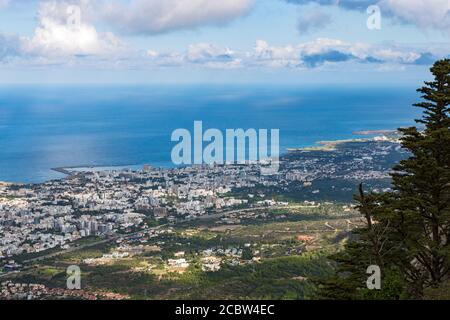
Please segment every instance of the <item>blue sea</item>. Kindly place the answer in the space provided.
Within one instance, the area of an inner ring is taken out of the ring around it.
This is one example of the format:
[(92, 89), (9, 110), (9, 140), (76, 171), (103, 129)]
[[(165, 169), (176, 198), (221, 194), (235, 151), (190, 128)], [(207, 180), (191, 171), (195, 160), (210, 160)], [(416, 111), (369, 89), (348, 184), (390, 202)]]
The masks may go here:
[(305, 86), (209, 86), (205, 85), (187, 86), (96, 86), (4, 86), (0, 88), (0, 181), (19, 182), (40, 182), (64, 176), (50, 169), (55, 167), (152, 165), (167, 167), (171, 166), (171, 150), (174, 144), (171, 140), (172, 131), (179, 128), (193, 129), (193, 123), (197, 120), (203, 121), (204, 129), (215, 128), (222, 130), (239, 128), (280, 129), (280, 142), (281, 152), (287, 149), (314, 145), (317, 141), (355, 138), (354, 131), (394, 129), (415, 124), (413, 119), (419, 116), (419, 110), (411, 106), (419, 99), (414, 87), (395, 87)]

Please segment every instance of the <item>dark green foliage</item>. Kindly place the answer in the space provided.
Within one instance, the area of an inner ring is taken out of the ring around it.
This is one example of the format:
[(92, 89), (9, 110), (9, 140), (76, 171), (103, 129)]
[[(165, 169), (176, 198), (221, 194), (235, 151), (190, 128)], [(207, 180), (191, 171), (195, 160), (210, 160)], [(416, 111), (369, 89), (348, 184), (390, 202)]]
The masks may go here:
[[(411, 157), (402, 161), (393, 169), (393, 192), (382, 195), (365, 195), (361, 187), (360, 194), (356, 199), (360, 204), (359, 209), (367, 223), (365, 228), (355, 232), (358, 239), (347, 244), (344, 251), (331, 258), (337, 265), (337, 272), (333, 278), (321, 281), (320, 296), (325, 298), (372, 299), (387, 299), (407, 298), (422, 299), (427, 288), (437, 288), (450, 279), (450, 120), (449, 115), (450, 93), (450, 59), (437, 61), (431, 69), (435, 81), (426, 82), (424, 87), (418, 90), (425, 101), (415, 105), (425, 110), (422, 119), (416, 120), (422, 127), (420, 129), (415, 127), (400, 129), (403, 134), (402, 145), (411, 153)], [(367, 291), (365, 280), (369, 277), (365, 273), (367, 266), (377, 264), (382, 270), (382, 290)]]
[(304, 299), (310, 297), (316, 288), (310, 279), (317, 277), (323, 277), (331, 273), (332, 269), (323, 253), (319, 252), (300, 256), (284, 257), (264, 260), (260, 263), (233, 267), (229, 266), (225, 266), (219, 272), (203, 274), (197, 281), (197, 286), (178, 298), (199, 299), (277, 299)]

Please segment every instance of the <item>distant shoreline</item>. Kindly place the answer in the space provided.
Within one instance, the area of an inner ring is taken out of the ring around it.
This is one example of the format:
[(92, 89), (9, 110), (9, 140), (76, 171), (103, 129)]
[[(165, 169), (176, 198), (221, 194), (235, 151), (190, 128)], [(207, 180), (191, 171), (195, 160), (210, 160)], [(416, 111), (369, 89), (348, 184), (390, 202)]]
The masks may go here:
[[(313, 146), (301, 148), (290, 148), (287, 150), (291, 152), (300, 151), (335, 151), (338, 146), (347, 143), (361, 143), (373, 141), (377, 141), (377, 137), (372, 137), (370, 138), (358, 138), (337, 140), (327, 141), (318, 141), (316, 146)], [(388, 135), (394, 135), (398, 134), (398, 130), (372, 130), (370, 131), (359, 131), (352, 133), (355, 135), (381, 135), (378, 141), (382, 141), (383, 138), (386, 141), (392, 141), (392, 139), (389, 139)]]
[[(126, 165), (84, 165), (68, 166), (53, 168), (50, 170), (67, 175), (72, 175), (74, 171), (70, 171), (70, 168), (77, 172), (77, 169), (99, 169), (103, 168), (106, 170), (97, 170), (100, 171), (106, 171), (110, 169), (112, 170), (117, 169), (124, 168), (122, 169), (144, 166), (145, 164), (130, 164)], [(82, 172), (82, 170), (79, 171)]]
[(343, 139), (345, 140), (325, 141), (320, 141), (316, 142), (317, 146), (306, 147), (302, 148), (292, 148), (286, 149), (290, 152), (303, 151), (335, 151), (337, 146), (347, 143), (358, 142), (362, 143), (371, 141), (374, 139)]
[[(321, 151), (328, 152), (335, 151), (338, 146), (347, 143), (361, 143), (374, 141), (375, 137), (370, 138), (359, 138), (347, 139), (324, 141), (319, 141), (313, 146), (298, 148), (286, 148), (286, 153), (303, 151), (307, 152), (316, 151)], [(127, 165), (78, 165), (50, 168), (50, 170), (63, 174), (66, 176), (70, 176), (75, 173), (69, 169), (97, 169), (93, 171), (104, 171), (118, 169), (127, 169), (125, 168), (133, 169), (133, 167), (145, 166), (147, 164), (129, 164)], [(380, 135), (385, 136), (394, 134), (398, 132), (397, 130), (369, 130), (367, 131), (357, 131), (352, 133), (355, 135)], [(26, 184), (28, 183), (12, 182), (6, 182), (0, 181), (0, 186), (13, 185), (13, 184), (20, 185)], [(105, 170), (97, 170), (101, 168), (105, 168)], [(50, 179), (49, 182), (56, 179)]]
[(381, 134), (382, 135), (390, 134), (394, 134), (398, 132), (398, 130), (368, 130), (366, 131), (357, 131), (352, 133), (355, 135), (377, 135)]

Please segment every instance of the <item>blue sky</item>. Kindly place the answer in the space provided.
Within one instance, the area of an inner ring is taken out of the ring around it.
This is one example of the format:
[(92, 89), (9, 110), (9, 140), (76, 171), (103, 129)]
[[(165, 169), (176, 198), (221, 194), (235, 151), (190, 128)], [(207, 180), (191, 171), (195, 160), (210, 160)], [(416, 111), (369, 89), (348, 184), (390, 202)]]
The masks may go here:
[[(5, 83), (233, 83), (338, 83), (358, 84), (389, 83), (414, 84), (424, 78), (432, 61), (450, 55), (450, 0), (254, 0), (8, 0), (0, 0), (0, 82)], [(373, 12), (367, 13), (367, 8), (375, 4), (380, 11), (381, 29), (371, 31), (367, 26), (367, 20), (374, 17)]]

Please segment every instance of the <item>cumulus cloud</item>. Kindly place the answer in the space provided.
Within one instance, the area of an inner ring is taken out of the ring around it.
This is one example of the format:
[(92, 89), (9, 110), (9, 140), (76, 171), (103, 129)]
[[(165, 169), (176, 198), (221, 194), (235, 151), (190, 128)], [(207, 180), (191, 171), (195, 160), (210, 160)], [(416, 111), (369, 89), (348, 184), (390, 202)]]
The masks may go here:
[(422, 28), (433, 28), (442, 30), (450, 33), (450, 0), (383, 0), (379, 2), (380, 7), (401, 21), (414, 24)]
[[(375, 69), (399, 67), (411, 65), (430, 65), (436, 60), (443, 57), (443, 55), (432, 51), (392, 44), (388, 45), (380, 45), (361, 43), (350, 43), (336, 39), (320, 38), (307, 42), (295, 45), (273, 46), (263, 40), (258, 40), (252, 50), (236, 50), (224, 47), (220, 47), (210, 43), (198, 43), (189, 45), (184, 51), (160, 52), (153, 49), (142, 52), (129, 52), (125, 54), (116, 56), (100, 55), (87, 55), (79, 54), (79, 47), (64, 47), (66, 55), (58, 56), (53, 54), (47, 55), (47, 51), (41, 49), (34, 51), (29, 50), (34, 39), (11, 37), (0, 35), (0, 62), (5, 63), (15, 59), (22, 59), (22, 63), (41, 64), (74, 64), (88, 66), (95, 68), (103, 67), (107, 68), (148, 69), (164, 67), (177, 68), (191, 67), (196, 68), (231, 69), (241, 68), (250, 69), (301, 69), (328, 68), (334, 69), (342, 65), (345, 69), (347, 64), (368, 66), (372, 64)], [(66, 59), (67, 54), (75, 54), (70, 59)], [(99, 46), (93, 46), (96, 50)]]
[[(425, 48), (414, 45), (409, 47), (393, 43), (375, 44), (342, 41), (337, 39), (319, 38), (312, 41), (295, 44), (273, 45), (263, 40), (258, 40), (252, 49), (242, 50), (218, 46), (212, 43), (194, 43), (179, 51), (161, 52), (157, 47), (144, 51), (130, 49), (114, 34), (100, 31), (95, 25), (99, 16), (114, 20), (115, 13), (118, 17), (113, 23), (124, 31), (135, 33), (156, 34), (174, 30), (227, 22), (247, 12), (251, 5), (251, 0), (210, 1), (204, 0), (167, 0), (163, 1), (149, 0), (111, 0), (107, 4), (101, 0), (46, 0), (41, 2), (37, 16), (37, 27), (30, 37), (0, 34), (0, 64), (18, 63), (27, 66), (58, 65), (81, 66), (89, 68), (104, 68), (110, 70), (116, 68), (154, 70), (158, 68), (198, 68), (231, 69), (239, 68), (292, 69), (300, 70), (311, 69), (345, 70), (349, 67), (397, 70), (415, 65), (431, 65), (435, 60), (448, 54), (449, 47), (438, 43), (435, 48), (430, 44)], [(389, 12), (403, 22), (413, 22), (424, 27), (443, 27), (447, 24), (448, 11), (437, 10), (433, 12), (434, 4), (440, 2), (440, 8), (444, 8), (450, 0), (437, 0), (428, 2), (426, 9), (421, 0), (384, 0), (379, 2), (385, 12)], [(302, 14), (298, 27), (302, 34), (325, 26), (332, 21), (330, 17), (318, 10)], [(341, 0), (340, 5), (351, 10), (364, 9), (368, 1), (351, 1)], [(68, 21), (69, 9), (73, 5), (81, 6), (81, 19), (75, 24)], [(336, 5), (336, 1), (320, 0), (321, 5)], [(303, 5), (309, 1), (293, 0), (284, 0)], [(418, 17), (421, 11), (430, 13), (428, 17)], [(413, 7), (403, 7), (413, 3)]]
[(89, 2), (84, 1), (78, 2), (54, 1), (46, 1), (41, 4), (38, 13), (38, 25), (34, 32), (34, 36), (24, 43), (24, 50), (30, 54), (48, 56), (99, 55), (111, 53), (119, 50), (124, 49), (125, 45), (116, 37), (111, 32), (104, 33), (98, 32), (94, 26), (83, 20), (82, 11), (71, 5), (75, 3), (79, 6), (85, 5)]
[[(95, 67), (102, 64), (106, 67), (113, 68), (118, 66), (126, 68), (157, 67), (190, 67), (230, 69), (235, 68), (319, 68), (344, 64), (404, 65), (430, 65), (433, 61), (442, 56), (442, 49), (447, 54), (448, 50), (439, 45), (440, 53), (432, 48), (426, 49), (389, 44), (380, 45), (360, 43), (350, 43), (335, 39), (319, 38), (309, 42), (279, 46), (274, 46), (263, 40), (258, 40), (252, 50), (243, 50), (217, 46), (211, 43), (195, 43), (180, 51), (174, 52), (159, 52), (156, 47), (145, 52), (130, 49), (112, 33), (99, 31), (94, 25), (92, 12), (105, 9), (104, 4), (99, 1), (83, 0), (47, 0), (40, 3), (37, 18), (38, 24), (32, 36), (24, 37), (0, 34), (0, 60), (3, 64), (22, 59), (22, 63), (47, 64), (83, 64)], [(150, 19), (140, 20), (144, 25), (143, 29), (134, 29), (152, 33), (166, 32), (175, 28), (193, 27), (202, 24), (228, 20), (245, 11), (250, 4), (250, 0), (209, 1), (203, 0), (191, 0), (188, 7), (186, 1), (176, 0), (157, 1), (129, 0), (130, 11), (124, 13), (125, 18), (140, 6), (153, 9), (149, 11), (142, 11), (144, 17), (147, 12), (160, 17), (155, 21)], [(319, 27), (329, 22), (328, 18), (318, 11), (304, 15), (304, 24), (298, 27), (305, 32), (314, 27)], [(75, 23), (68, 18), (75, 13), (70, 9), (75, 4), (82, 8), (80, 20), (75, 17)], [(358, 8), (364, 1), (340, 1), (350, 8)], [(399, 11), (403, 0), (396, 0)], [(210, 12), (207, 16), (216, 18), (207, 19), (204, 12)], [(292, 0), (299, 4), (307, 1)], [(217, 8), (229, 8), (221, 12)], [(332, 1), (321, 1), (324, 5)], [(203, 4), (204, 10), (197, 9)], [(408, 0), (412, 3), (420, 0)], [(390, 0), (383, 0), (387, 5)], [(439, 11), (435, 15), (443, 15)], [(174, 7), (168, 8), (169, 3)], [(430, 23), (425, 20), (424, 24)]]
[(220, 48), (211, 44), (202, 43), (190, 45), (184, 52), (159, 53), (151, 49), (147, 53), (147, 61), (154, 66), (176, 67), (189, 65), (198, 67), (219, 68), (286, 68), (309, 69), (330, 66), (336, 66), (342, 63), (366, 64), (373, 64), (378, 66), (387, 65), (396, 66), (417, 65), (430, 65), (439, 57), (435, 54), (417, 49), (403, 48), (399, 46), (380, 46), (361, 43), (349, 43), (335, 39), (319, 38), (313, 41), (296, 45), (272, 46), (263, 40), (258, 40), (252, 51), (237, 51), (226, 48)]
[(324, 6), (337, 6), (344, 9), (365, 11), (369, 6), (375, 4), (379, 5), (383, 13), (392, 18), (403, 23), (413, 24), (421, 28), (433, 28), (446, 32), (450, 32), (450, 0), (374, 0), (319, 0), (315, 1), (305, 0), (284, 0), (285, 2), (294, 4), (303, 5), (314, 3)]
[(239, 67), (241, 61), (238, 54), (227, 48), (221, 48), (209, 43), (198, 43), (189, 45), (186, 51), (182, 52), (160, 53), (154, 50), (148, 50), (146, 56), (154, 65), (161, 66), (169, 66), (176, 67), (188, 65), (194, 65), (215, 68), (220, 68), (222, 69)]
[(419, 49), (413, 50), (409, 48), (403, 48), (399, 46), (388, 46), (372, 45), (361, 43), (348, 43), (340, 40), (323, 38), (319, 38), (311, 42), (300, 45), (300, 58), (303, 64), (308, 67), (317, 67), (326, 64), (352, 61), (356, 63), (388, 64), (409, 65), (415, 65), (432, 64), (438, 57), (428, 52), (423, 52)]
[(126, 4), (116, 1), (110, 1), (103, 6), (102, 11), (103, 18), (112, 25), (124, 32), (134, 34), (158, 34), (176, 30), (194, 28), (206, 25), (222, 25), (236, 18), (247, 14), (252, 6), (253, 0), (223, 0), (219, 1), (213, 0), (166, 0), (162, 1), (158, 0), (132, 0)]
[(253, 52), (249, 52), (245, 54), (247, 60), (247, 64), (254, 66), (284, 67), (294, 67), (298, 66), (299, 62), (299, 50), (295, 46), (289, 45), (281, 47), (270, 46), (266, 41), (262, 40), (258, 40), (255, 47)]
[(89, 4), (90, 0), (41, 1), (37, 15), (37, 26), (31, 36), (8, 35), (0, 33), (0, 64), (17, 64), (25, 66), (68, 65), (80, 65), (111, 68), (121, 64), (123, 60), (135, 59), (137, 53), (130, 49), (119, 39), (110, 32), (100, 32), (83, 16), (79, 17), (72, 16), (75, 12), (71, 6), (75, 4), (82, 7)]
[(211, 44), (205, 43), (198, 43), (200, 44), (190, 45), (187, 51), (186, 57), (188, 61), (195, 63), (200, 62), (200, 63), (209, 62), (229, 62), (233, 61), (233, 53), (230, 49), (226, 48), (227, 49), (221, 49)]

